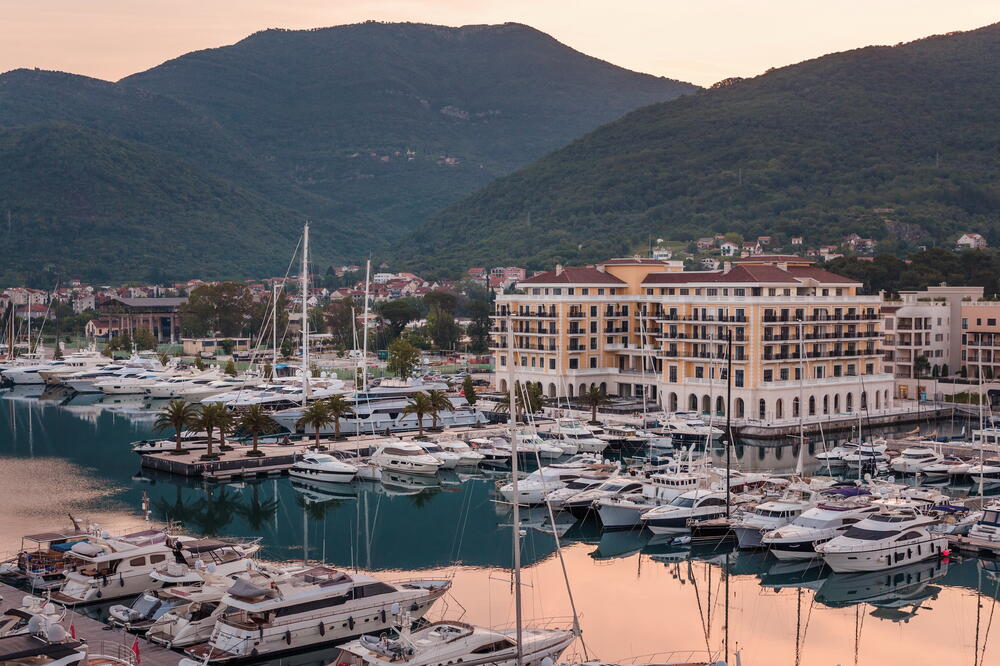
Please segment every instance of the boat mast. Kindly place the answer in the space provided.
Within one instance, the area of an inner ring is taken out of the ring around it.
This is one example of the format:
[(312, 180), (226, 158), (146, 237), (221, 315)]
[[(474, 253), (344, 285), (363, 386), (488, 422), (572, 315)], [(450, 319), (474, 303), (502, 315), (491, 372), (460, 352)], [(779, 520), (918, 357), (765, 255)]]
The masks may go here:
[(277, 371), (278, 352), (277, 341), (277, 320), (278, 284), (276, 280), (272, 284), (272, 378), (276, 375)]
[(369, 258), (366, 263), (365, 295), (364, 300), (363, 348), (362, 361), (362, 390), (367, 393), (367, 355), (368, 339), (369, 317), (369, 295), (370, 275), (371, 259)]
[(977, 350), (978, 378), (978, 388), (979, 428), (979, 464), (980, 468), (979, 481), (979, 495), (983, 498), (984, 490), (984, 452), (983, 445), (985, 437), (983, 404), (984, 400), (983, 390), (982, 355), (982, 350)]
[(305, 222), (303, 236), (303, 244), (301, 260), (301, 274), (300, 279), (301, 285), (302, 315), (302, 360), (303, 394), (302, 403), (304, 407), (308, 400), (310, 392), (309, 343), (308, 298), (308, 261), (309, 239), (309, 224)]
[(515, 607), (516, 639), (516, 666), (523, 666), (523, 643), (520, 556), (520, 527), (519, 496), (518, 434), (516, 416), (516, 399), (514, 383), (513, 325), (509, 304), (506, 315), (507, 333), (508, 395), (509, 403), (509, 420), (511, 427), (511, 447), (512, 493), (513, 576)]
[[(727, 385), (726, 408), (726, 481), (725, 485), (726, 491), (726, 517), (728, 521), (731, 516), (730, 498), (731, 490), (730, 484), (731, 472), (731, 450), (733, 443), (731, 424), (732, 373), (732, 329), (727, 326)], [(727, 654), (728, 652), (728, 638), (727, 640)], [(728, 619), (727, 621), (727, 632), (728, 630)]]
[(803, 392), (805, 368), (804, 363), (805, 351), (804, 346), (805, 342), (804, 333), (804, 320), (799, 320), (799, 339), (800, 355), (799, 364), (800, 368), (799, 387), (799, 428), (800, 450), (804, 443), (804, 415), (805, 411), (804, 392)]

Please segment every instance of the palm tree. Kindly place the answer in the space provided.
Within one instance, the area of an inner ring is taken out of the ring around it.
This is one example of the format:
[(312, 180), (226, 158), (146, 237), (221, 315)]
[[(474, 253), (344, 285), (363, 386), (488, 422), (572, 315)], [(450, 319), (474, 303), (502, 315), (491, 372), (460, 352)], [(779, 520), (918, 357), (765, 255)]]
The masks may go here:
[(402, 413), (406, 414), (415, 414), (417, 418), (419, 429), (418, 436), (422, 437), (424, 433), (423, 426), (423, 420), (424, 416), (433, 412), (430, 398), (426, 392), (421, 391), (409, 397), (408, 402)]
[(340, 419), (355, 412), (343, 395), (333, 395), (326, 399), (326, 401), (330, 416), (333, 418), (335, 426), (335, 436), (338, 440), (341, 436), (341, 430)]
[(249, 504), (239, 504), (235, 511), (243, 518), (254, 533), (259, 533), (267, 525), (279, 506), (279, 501), (275, 498), (261, 500), (259, 490), (261, 482), (251, 483), (251, 500)]
[(274, 432), (277, 424), (263, 408), (260, 404), (253, 404), (243, 411), (240, 415), (237, 426), (240, 431), (251, 434), (252, 440), (252, 450), (246, 453), (249, 456), (257, 456), (262, 455), (258, 448), (259, 435)]
[(235, 418), (232, 412), (228, 409), (224, 408), (219, 417), (219, 422), (216, 428), (219, 430), (220, 442), (219, 450), (231, 450), (231, 447), (228, 446), (226, 442), (226, 435), (232, 432), (234, 428)]
[(301, 416), (296, 423), (296, 427), (309, 428), (313, 428), (315, 432), (315, 447), (320, 449), (320, 432), (322, 428), (330, 424), (333, 420), (328, 404), (325, 400), (319, 400), (307, 406), (302, 412)]
[(581, 396), (581, 401), (586, 405), (590, 407), (592, 411), (591, 423), (597, 422), (596, 416), (598, 407), (608, 403), (610, 399), (605, 392), (600, 387), (592, 386), (586, 393)]
[(228, 418), (228, 411), (222, 403), (212, 403), (202, 407), (195, 426), (206, 432), (207, 438), (207, 453), (201, 458), (206, 459), (213, 459), (216, 457), (213, 452), (213, 432)]
[(451, 401), (443, 390), (430, 390), (427, 393), (431, 407), (432, 427), (437, 428), (440, 411), (453, 411), (454, 407)]
[(172, 427), (175, 432), (175, 453), (183, 453), (182, 442), (182, 432), (197, 425), (199, 418), (199, 411), (197, 407), (183, 400), (173, 400), (166, 405), (157, 416), (153, 428), (158, 432)]

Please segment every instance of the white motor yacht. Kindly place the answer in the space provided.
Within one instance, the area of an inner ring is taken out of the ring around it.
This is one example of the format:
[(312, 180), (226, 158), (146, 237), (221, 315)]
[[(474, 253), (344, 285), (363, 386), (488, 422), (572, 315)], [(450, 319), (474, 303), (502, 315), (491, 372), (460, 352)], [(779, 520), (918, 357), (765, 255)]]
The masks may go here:
[(438, 460), (441, 464), (440, 469), (447, 470), (455, 469), (463, 458), (460, 454), (447, 450), (434, 442), (420, 443), (421, 448), (428, 454)]
[[(109, 608), (108, 624), (135, 633), (145, 633), (165, 615), (178, 610), (184, 611), (189, 604), (196, 602), (211, 604), (213, 610), (217, 607), (227, 589), (232, 585), (234, 578), (218, 576), (206, 572), (203, 580), (193, 584), (151, 588), (138, 595), (130, 605), (115, 604)], [(202, 640), (208, 639), (207, 634)]]
[(574, 419), (559, 418), (552, 429), (548, 431), (549, 438), (553, 443), (563, 441), (576, 446), (578, 452), (589, 453), (601, 453), (607, 448), (608, 442), (597, 437), (585, 425)]
[(971, 464), (968, 469), (967, 473), (969, 478), (975, 484), (982, 483), (991, 485), (1000, 483), (1000, 461), (996, 460), (988, 460), (981, 464)]
[(872, 504), (870, 496), (859, 496), (842, 501), (822, 503), (801, 513), (785, 526), (767, 532), (762, 536), (761, 544), (780, 560), (803, 559), (810, 559), (818, 557), (814, 547), (841, 534), (851, 525), (880, 510), (879, 506)]
[(705, 422), (697, 412), (675, 412), (667, 419), (661, 423), (662, 429), (676, 441), (680, 441), (688, 443), (703, 442), (709, 439), (714, 440), (721, 438), (724, 431)]
[(358, 475), (358, 467), (346, 460), (346, 453), (342, 458), (330, 453), (308, 452), (289, 469), (289, 476), (317, 481), (335, 483), (349, 483)]
[[(516, 499), (520, 505), (533, 505), (542, 504), (549, 493), (564, 487), (571, 481), (589, 473), (608, 472), (612, 467), (597, 463), (589, 462), (581, 464), (575, 461), (567, 464), (554, 464), (542, 467), (532, 472), (519, 481), (518, 488), (519, 495)], [(513, 483), (497, 483), (497, 490), (507, 503), (513, 503), (515, 499), (513, 492)]]
[(422, 618), (437, 599), (450, 590), (451, 582), (447, 580), (413, 580), (396, 583), (383, 582), (366, 575), (346, 572), (323, 565), (276, 576), (257, 571), (235, 581), (222, 599), (224, 610), (207, 642), (190, 647), (185, 652), (200, 663), (216, 663), (240, 659), (255, 658), (343, 640), (366, 631), (383, 632), (395, 626), (406, 612), (414, 619)]
[(95, 388), (106, 395), (144, 395), (147, 387), (166, 377), (170, 376), (167, 371), (148, 371), (135, 374), (119, 376), (113, 376), (93, 383)]
[(485, 456), (472, 448), (465, 442), (461, 440), (451, 439), (444, 439), (436, 442), (437, 446), (445, 451), (459, 456), (458, 467), (464, 467), (469, 468), (477, 466), (484, 460)]
[(840, 535), (827, 542), (816, 546), (816, 552), (820, 554), (827, 565), (836, 572), (877, 571), (913, 563), (939, 556), (949, 548), (946, 536), (932, 534), (927, 528), (937, 519), (911, 510), (875, 514), (851, 526)]
[(565, 506), (565, 502), (582, 492), (598, 488), (618, 475), (617, 470), (584, 474), (567, 482), (563, 487), (551, 491), (544, 496), (544, 503), (559, 511)]
[(45, 370), (40, 370), (38, 373), (47, 385), (56, 386), (63, 384), (63, 380), (66, 376), (76, 373), (92, 370), (107, 365), (109, 359), (93, 349), (76, 352), (65, 357), (60, 365), (51, 367)]
[(818, 504), (817, 491), (806, 484), (799, 482), (790, 484), (781, 498), (762, 503), (743, 513), (740, 519), (734, 522), (733, 529), (737, 536), (739, 549), (751, 549), (761, 547), (763, 534), (789, 524), (802, 513)]
[(418, 475), (435, 475), (442, 466), (441, 461), (428, 453), (418, 444), (412, 442), (390, 441), (380, 445), (371, 458), (371, 462), (386, 470)]
[[(176, 438), (171, 437), (157, 440), (139, 440), (131, 443), (132, 452), (139, 454), (169, 452), (177, 449)], [(182, 431), (181, 436), (181, 449), (185, 451), (191, 451), (206, 450), (208, 446), (207, 433), (203, 431)]]
[[(555, 444), (553, 440), (544, 440), (533, 432), (520, 431), (518, 437), (518, 452), (520, 457), (536, 458), (550, 460), (556, 460), (567, 454), (563, 448)], [(493, 438), (493, 447), (507, 452), (508, 463), (512, 450), (511, 443), (501, 438)]]
[(688, 520), (705, 520), (725, 516), (727, 510), (726, 493), (722, 491), (703, 489), (696, 489), (681, 494), (665, 505), (655, 507), (643, 513), (640, 517), (642, 524), (654, 534), (662, 534), (688, 532)]
[(969, 529), (968, 537), (991, 542), (1000, 542), (1000, 502), (994, 501), (985, 507), (979, 520)]
[[(937, 481), (950, 479), (953, 477), (952, 470), (959, 472), (963, 475), (967, 474), (969, 466), (969, 461), (960, 457), (948, 455), (950, 456), (943, 456), (940, 460), (923, 465), (920, 471), (921, 475), (928, 481)], [(959, 475), (955, 473), (954, 477), (957, 479)]]
[(855, 453), (857, 449), (857, 444), (852, 442), (846, 442), (843, 444), (835, 446), (829, 450), (821, 452), (815, 455), (816, 460), (820, 463), (822, 468), (838, 468), (846, 466), (844, 459), (845, 456)]
[(918, 446), (914, 447), (907, 447), (896, 457), (891, 460), (889, 466), (892, 471), (898, 474), (909, 475), (921, 474), (926, 466), (941, 461), (944, 457), (933, 449), (926, 446)]
[(501, 438), (474, 438), (468, 441), (471, 447), (478, 453), (483, 456), (483, 464), (495, 466), (510, 464), (512, 454), (509, 444)]
[[(446, 664), (459, 664), (501, 666), (518, 666), (517, 631), (512, 628), (496, 630), (454, 621), (436, 622), (412, 632), (406, 627), (401, 629), (397, 638), (390, 639), (385, 633), (380, 636), (366, 635), (342, 646), (338, 655), (328, 666), (442, 666)], [(521, 628), (521, 664), (530, 665), (551, 665), (576, 638), (576, 632), (570, 629), (535, 628), (529, 625)]]
[(689, 473), (685, 472), (666, 472), (651, 475), (643, 484), (640, 492), (612, 496), (598, 499), (595, 504), (598, 516), (604, 530), (633, 529), (642, 527), (641, 515), (658, 506), (669, 504), (673, 499), (686, 492), (700, 488), (708, 488), (710, 481), (709, 475), (704, 472)]
[(8, 608), (0, 616), (0, 638), (22, 635), (29, 633), (29, 624), (32, 624), (32, 619), (38, 617), (34, 622), (59, 623), (64, 617), (66, 612), (65, 608), (56, 605), (41, 597), (30, 595), (26, 595), (22, 597), (20, 606)]
[(843, 456), (843, 462), (848, 468), (857, 470), (863, 465), (875, 465), (888, 462), (889, 458), (886, 453), (887, 449), (886, 441), (882, 438), (877, 438), (874, 440), (860, 445), (852, 452)]
[(583, 519), (592, 514), (596, 514), (598, 500), (614, 497), (638, 496), (641, 492), (644, 479), (640, 476), (628, 474), (612, 477), (597, 487), (576, 493), (563, 502), (562, 509), (578, 519)]

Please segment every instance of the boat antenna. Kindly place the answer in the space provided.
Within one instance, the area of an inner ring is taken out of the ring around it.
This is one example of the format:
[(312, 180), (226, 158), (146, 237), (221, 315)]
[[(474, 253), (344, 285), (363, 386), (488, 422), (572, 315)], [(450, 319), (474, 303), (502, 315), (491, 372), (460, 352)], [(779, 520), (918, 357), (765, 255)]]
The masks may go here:
[(513, 579), (514, 587), (516, 635), (516, 666), (524, 666), (522, 614), (522, 599), (520, 563), (520, 532), (518, 448), (518, 435), (516, 415), (516, 399), (514, 383), (513, 325), (509, 304), (506, 311), (509, 419), (511, 436), (512, 498)]

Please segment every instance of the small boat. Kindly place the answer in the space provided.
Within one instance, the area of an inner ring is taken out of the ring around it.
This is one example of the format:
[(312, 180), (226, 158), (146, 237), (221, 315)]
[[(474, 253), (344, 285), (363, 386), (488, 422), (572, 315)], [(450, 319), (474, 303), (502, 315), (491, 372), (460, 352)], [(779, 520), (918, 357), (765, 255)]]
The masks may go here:
[(358, 475), (358, 467), (348, 461), (351, 457), (340, 452), (328, 453), (306, 452), (299, 461), (293, 464), (288, 473), (292, 477), (332, 483), (349, 483)]
[(681, 533), (688, 532), (688, 522), (692, 520), (706, 520), (725, 516), (727, 512), (726, 492), (722, 491), (703, 489), (696, 489), (682, 494), (675, 498), (668, 504), (656, 507), (642, 514), (640, 518), (644, 526), (654, 534)]
[(371, 462), (386, 470), (418, 475), (435, 475), (442, 466), (441, 461), (428, 453), (418, 444), (410, 442), (390, 441), (379, 446), (375, 453), (371, 458)]
[(995, 501), (985, 507), (980, 518), (969, 529), (968, 536), (972, 538), (992, 542), (1000, 543), (1000, 502)]
[(772, 554), (780, 560), (809, 559), (818, 557), (814, 547), (841, 534), (851, 525), (867, 516), (880, 511), (879, 507), (871, 503), (871, 496), (859, 496), (838, 501), (827, 501), (803, 512), (785, 526), (767, 532), (762, 536), (761, 543)]
[(31, 595), (26, 595), (22, 598), (20, 607), (12, 607), (0, 613), (0, 638), (5, 638), (11, 636), (23, 635), (29, 633), (29, 626), (34, 618), (40, 618), (35, 620), (36, 625), (41, 620), (51, 623), (57, 623), (61, 622), (66, 612), (64, 608), (55, 605), (43, 598)]
[(945, 457), (933, 449), (925, 446), (917, 446), (915, 447), (908, 447), (903, 450), (900, 455), (892, 459), (889, 464), (891, 470), (897, 474), (910, 475), (922, 474), (926, 466), (939, 462)]

